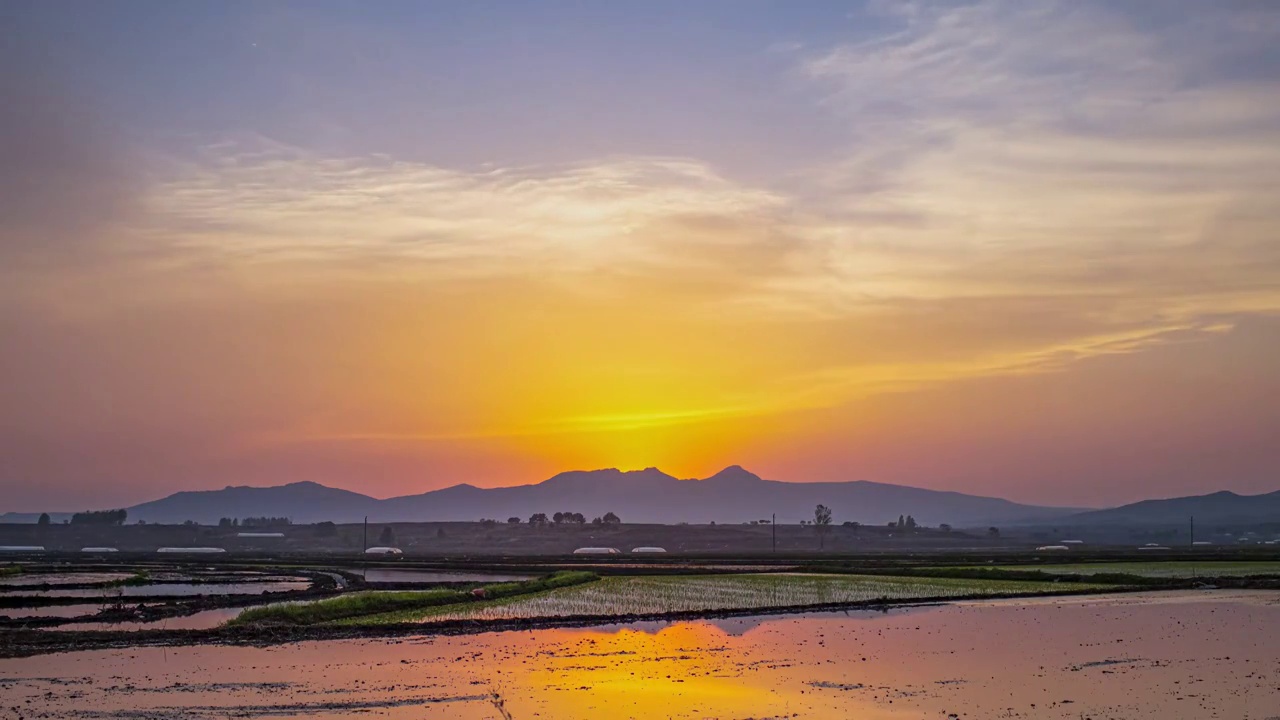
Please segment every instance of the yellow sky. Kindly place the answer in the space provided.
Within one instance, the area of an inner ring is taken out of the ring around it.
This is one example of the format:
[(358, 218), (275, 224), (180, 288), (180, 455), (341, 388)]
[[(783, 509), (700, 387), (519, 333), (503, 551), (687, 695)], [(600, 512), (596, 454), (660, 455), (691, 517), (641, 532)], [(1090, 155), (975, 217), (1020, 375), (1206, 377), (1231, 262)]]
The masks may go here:
[[(719, 146), (641, 147), (618, 136), (606, 149), (572, 140), (590, 124), (564, 128), (565, 159), (448, 162), (449, 138), (468, 139), (465, 127), (389, 153), (332, 143), (320, 109), (307, 105), (311, 142), (283, 142), (262, 128), (190, 132), (180, 123), (146, 143), (108, 132), (22, 75), (3, 78), (19, 98), (0, 127), (12, 157), (0, 269), (0, 479), (17, 508), (43, 508), (64, 488), (94, 503), (133, 503), (174, 489), (316, 480), (386, 497), (464, 482), (486, 485), (534, 482), (564, 469), (659, 467), (678, 476), (704, 476), (732, 463), (783, 480), (883, 480), (1047, 502), (1095, 504), (1177, 492), (1273, 489), (1276, 376), (1269, 366), (1280, 351), (1280, 85), (1262, 72), (1221, 78), (1224, 51), (1271, 57), (1266, 28), (1205, 12), (1232, 44), (1178, 45), (1175, 29), (1145, 29), (1103, 7), (1064, 15), (1037, 41), (1043, 10), (1010, 12), (983, 4), (890, 17), (904, 27), (879, 37), (771, 47), (776, 111), (792, 119), (724, 158)], [(777, 133), (820, 148), (794, 164), (762, 160)], [(740, 137), (742, 117), (689, 119), (682, 137), (721, 123)]]

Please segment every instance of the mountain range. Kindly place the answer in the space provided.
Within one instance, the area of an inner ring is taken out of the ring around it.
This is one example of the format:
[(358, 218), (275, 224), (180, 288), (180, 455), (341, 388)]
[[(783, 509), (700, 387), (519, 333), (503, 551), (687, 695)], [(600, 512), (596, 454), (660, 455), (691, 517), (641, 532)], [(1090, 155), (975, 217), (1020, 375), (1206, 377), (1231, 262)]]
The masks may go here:
[[(1227, 492), (1197, 497), (1145, 501), (1113, 509), (1101, 510), (1023, 505), (1003, 499), (865, 481), (797, 483), (766, 480), (736, 465), (703, 479), (678, 479), (655, 468), (626, 472), (615, 469), (565, 472), (536, 484), (491, 488), (462, 484), (420, 494), (381, 499), (312, 482), (298, 482), (272, 487), (234, 486), (212, 491), (185, 491), (127, 508), (130, 522), (179, 523), (189, 520), (211, 525), (224, 517), (281, 516), (297, 522), (381, 522), (505, 520), (512, 516), (527, 520), (532, 513), (578, 512), (589, 518), (613, 512), (629, 523), (738, 523), (777, 516), (778, 522), (794, 523), (810, 517), (819, 502), (832, 508), (836, 523), (851, 521), (879, 525), (909, 514), (923, 525), (949, 524), (959, 527), (1060, 523), (1069, 525), (1182, 523), (1192, 513), (1205, 522), (1263, 522), (1280, 520), (1280, 492), (1257, 496), (1242, 496)], [(0, 522), (35, 522), (37, 513), (8, 513), (0, 516)], [(50, 513), (55, 523), (70, 514)]]

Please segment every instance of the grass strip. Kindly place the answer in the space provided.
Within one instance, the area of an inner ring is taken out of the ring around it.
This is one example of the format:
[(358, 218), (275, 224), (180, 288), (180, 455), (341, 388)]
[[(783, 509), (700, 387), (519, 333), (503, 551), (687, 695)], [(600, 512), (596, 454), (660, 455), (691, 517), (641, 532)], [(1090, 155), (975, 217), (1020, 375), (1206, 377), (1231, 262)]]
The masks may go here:
[(146, 570), (139, 570), (129, 577), (105, 583), (102, 587), (107, 588), (113, 588), (129, 586), (138, 586), (145, 585), (151, 582), (151, 578), (150, 573)]
[[(254, 625), (312, 625), (368, 616), (411, 611), (441, 606), (473, 602), (475, 599), (470, 590), (439, 589), (423, 591), (369, 591), (349, 594), (316, 602), (276, 604), (248, 609), (227, 623), (227, 627)], [(569, 571), (557, 573), (528, 581), (500, 583), (482, 586), (485, 599), (500, 599), (577, 585), (599, 579), (594, 573)]]

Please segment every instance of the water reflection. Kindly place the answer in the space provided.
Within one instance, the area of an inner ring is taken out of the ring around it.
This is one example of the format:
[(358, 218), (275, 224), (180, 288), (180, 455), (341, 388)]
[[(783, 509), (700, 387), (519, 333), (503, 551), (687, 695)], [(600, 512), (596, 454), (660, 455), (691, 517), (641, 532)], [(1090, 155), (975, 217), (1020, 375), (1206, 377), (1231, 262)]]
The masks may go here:
[(368, 712), (391, 718), (552, 718), (559, 720), (642, 718), (838, 718), (1003, 717), (1067, 718), (1269, 717), (1280, 704), (1280, 673), (1274, 650), (1280, 640), (1280, 608), (1273, 593), (1182, 593), (1177, 603), (1169, 595), (1129, 596), (1110, 600), (1060, 599), (1052, 603), (1012, 601), (930, 607), (889, 613), (837, 613), (446, 637), (306, 643), (262, 649), (235, 647), (166, 648), (46, 656), (0, 663), (0, 707), (23, 707), (28, 699), (54, 715), (110, 717), (149, 717), (339, 717)]

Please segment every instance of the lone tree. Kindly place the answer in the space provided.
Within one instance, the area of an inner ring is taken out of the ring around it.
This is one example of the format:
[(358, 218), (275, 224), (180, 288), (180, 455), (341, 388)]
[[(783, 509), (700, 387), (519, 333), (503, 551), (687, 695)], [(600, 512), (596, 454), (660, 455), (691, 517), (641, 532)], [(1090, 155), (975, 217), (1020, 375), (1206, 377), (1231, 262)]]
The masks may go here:
[(815, 509), (813, 524), (820, 540), (820, 549), (823, 549), (825, 545), (825, 536), (829, 531), (832, 520), (832, 512), (830, 508), (824, 505), (818, 504)]
[(612, 512), (607, 512), (602, 519), (603, 523), (608, 524), (622, 524), (619, 516)]
[(508, 524), (521, 524), (521, 518), (513, 516), (507, 519)]
[(47, 526), (51, 524), (51, 520), (48, 513), (43, 513), (38, 517), (37, 525), (42, 526)]
[(395, 540), (394, 533), (391, 526), (388, 525), (383, 527), (378, 539), (379, 544), (383, 546), (389, 546), (394, 544)]

